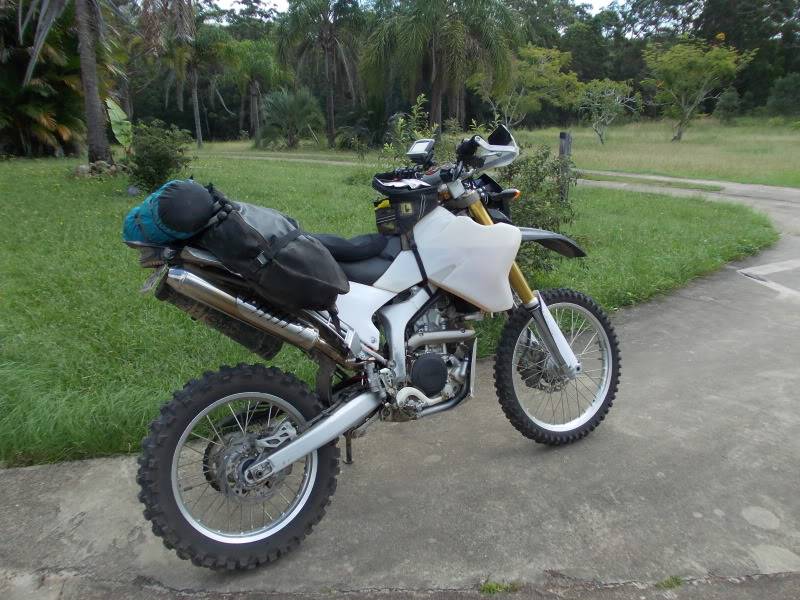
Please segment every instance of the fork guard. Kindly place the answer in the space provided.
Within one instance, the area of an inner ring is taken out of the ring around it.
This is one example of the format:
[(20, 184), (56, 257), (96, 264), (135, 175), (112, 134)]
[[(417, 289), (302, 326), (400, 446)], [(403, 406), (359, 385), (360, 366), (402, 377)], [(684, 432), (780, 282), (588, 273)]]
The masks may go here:
[(573, 240), (567, 236), (546, 230), (534, 228), (523, 227), (519, 227), (522, 237), (522, 242), (535, 242), (566, 257), (575, 258), (586, 256), (586, 252)]

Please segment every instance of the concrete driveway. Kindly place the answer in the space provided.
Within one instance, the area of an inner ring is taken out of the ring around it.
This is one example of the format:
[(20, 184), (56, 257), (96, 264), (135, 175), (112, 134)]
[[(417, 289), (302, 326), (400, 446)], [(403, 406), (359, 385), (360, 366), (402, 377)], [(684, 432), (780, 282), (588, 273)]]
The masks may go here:
[[(411, 424), (376, 424), (365, 439), (355, 441), (355, 465), (342, 467), (338, 490), (327, 516), (298, 550), (278, 563), (248, 574), (224, 575), (198, 569), (167, 551), (148, 529), (135, 496), (134, 461), (128, 457), (0, 471), (0, 598), (173, 598), (328, 597), (335, 590), (353, 598), (380, 597), (425, 598), (477, 597), (480, 581), (520, 582), (520, 596), (542, 598), (800, 598), (800, 234), (800, 190), (783, 190), (770, 197), (747, 196), (745, 200), (774, 215), (784, 234), (775, 247), (741, 264), (731, 265), (665, 298), (619, 313), (615, 319), (623, 349), (623, 377), (618, 398), (605, 423), (586, 440), (561, 450), (542, 447), (523, 438), (505, 421), (494, 396), (490, 362), (479, 365), (477, 397), (456, 411)], [(687, 581), (671, 590), (665, 580), (673, 575)]]

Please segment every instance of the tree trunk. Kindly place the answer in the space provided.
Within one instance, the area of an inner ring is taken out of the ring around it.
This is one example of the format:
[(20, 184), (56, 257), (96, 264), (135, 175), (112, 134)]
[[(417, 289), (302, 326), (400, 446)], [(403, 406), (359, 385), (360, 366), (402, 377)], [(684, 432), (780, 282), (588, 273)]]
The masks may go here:
[(326, 133), (329, 147), (333, 148), (335, 144), (335, 89), (334, 72), (335, 66), (334, 62), (335, 58), (335, 53), (332, 46), (326, 49), (325, 63), (327, 92), (326, 105)]
[(465, 129), (466, 121), (466, 89), (462, 86), (459, 91), (458, 106), (458, 121), (461, 128), (463, 130)]
[(686, 126), (686, 122), (682, 119), (675, 125), (674, 130), (674, 134), (671, 140), (673, 142), (681, 142), (683, 133)]
[(199, 102), (198, 93), (198, 74), (196, 68), (192, 66), (189, 73), (191, 88), (191, 92), (192, 104), (195, 128), (195, 135), (198, 148), (202, 148), (203, 144), (202, 128), (201, 123)]
[(442, 105), (444, 90), (444, 85), (441, 69), (439, 68), (435, 45), (431, 52), (431, 94), (430, 103), (429, 124), (436, 127), (438, 132), (441, 132), (442, 120)]
[(87, 132), (88, 162), (94, 162), (102, 160), (113, 164), (113, 160), (106, 132), (106, 114), (102, 104), (99, 92), (95, 46), (95, 33), (96, 25), (88, 4), (88, 0), (76, 0), (75, 7), (79, 44), (80, 64)]
[(247, 100), (247, 93), (243, 90), (241, 94), (239, 113), (239, 124), (237, 134), (237, 138), (244, 129), (244, 121), (246, 112)]
[(259, 91), (258, 82), (254, 80), (251, 80), (249, 85), (250, 95), (250, 137), (254, 139), (258, 140), (260, 132)]
[(438, 75), (432, 83), (430, 110), (430, 126), (436, 126), (438, 131), (441, 131), (442, 121), (443, 86)]

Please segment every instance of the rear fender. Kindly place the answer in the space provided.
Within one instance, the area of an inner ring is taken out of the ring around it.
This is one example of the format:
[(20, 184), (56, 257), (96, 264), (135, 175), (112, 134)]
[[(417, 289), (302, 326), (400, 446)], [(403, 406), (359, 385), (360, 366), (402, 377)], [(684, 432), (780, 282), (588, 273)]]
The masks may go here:
[(545, 247), (558, 253), (570, 258), (585, 257), (586, 253), (575, 241), (563, 235), (553, 232), (541, 229), (523, 227), (519, 227), (522, 237), (522, 242), (536, 242)]

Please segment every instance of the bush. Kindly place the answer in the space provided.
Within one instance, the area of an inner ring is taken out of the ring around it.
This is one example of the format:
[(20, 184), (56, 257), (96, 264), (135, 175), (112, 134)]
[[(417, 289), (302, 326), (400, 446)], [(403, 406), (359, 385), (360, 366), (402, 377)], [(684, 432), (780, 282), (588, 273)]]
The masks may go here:
[(795, 115), (800, 114), (800, 73), (792, 73), (775, 81), (772, 88), (768, 99), (767, 106), (770, 112), (774, 114), (785, 115)]
[(738, 92), (735, 88), (729, 87), (721, 94), (717, 101), (713, 114), (722, 124), (729, 124), (733, 122), (734, 118), (740, 114), (741, 102)]
[(307, 88), (301, 88), (296, 91), (291, 91), (284, 88), (270, 94), (264, 99), (262, 108), (263, 116), (263, 124), (260, 132), (256, 140), (256, 147), (264, 147), (275, 142), (282, 142), (288, 148), (293, 149), (297, 147), (302, 135), (312, 133), (315, 127), (322, 127), (324, 123), (324, 118), (316, 99)]
[(429, 125), (429, 113), (425, 111), (424, 106), (427, 100), (425, 94), (420, 94), (411, 108), (409, 113), (397, 113), (390, 117), (386, 134), (386, 141), (382, 150), (382, 158), (392, 164), (399, 165), (408, 163), (405, 153), (415, 140), (426, 138), (435, 138), (437, 127)]
[[(574, 219), (574, 209), (568, 193), (570, 187), (577, 182), (571, 158), (552, 155), (550, 147), (543, 145), (500, 171), (501, 178), (509, 185), (521, 190), (521, 200), (512, 207), (513, 219), (516, 225), (526, 227), (535, 227), (559, 232)], [(549, 270), (553, 268), (553, 253), (544, 249), (537, 244), (525, 244), (521, 247), (518, 259), (527, 270)]]
[(165, 123), (159, 120), (153, 120), (149, 122), (138, 123), (133, 128), (132, 158), (130, 165), (130, 181), (148, 192), (154, 190), (168, 180), (182, 174), (193, 158), (186, 155), (192, 140), (190, 132), (180, 129), (174, 125), (167, 127)]

